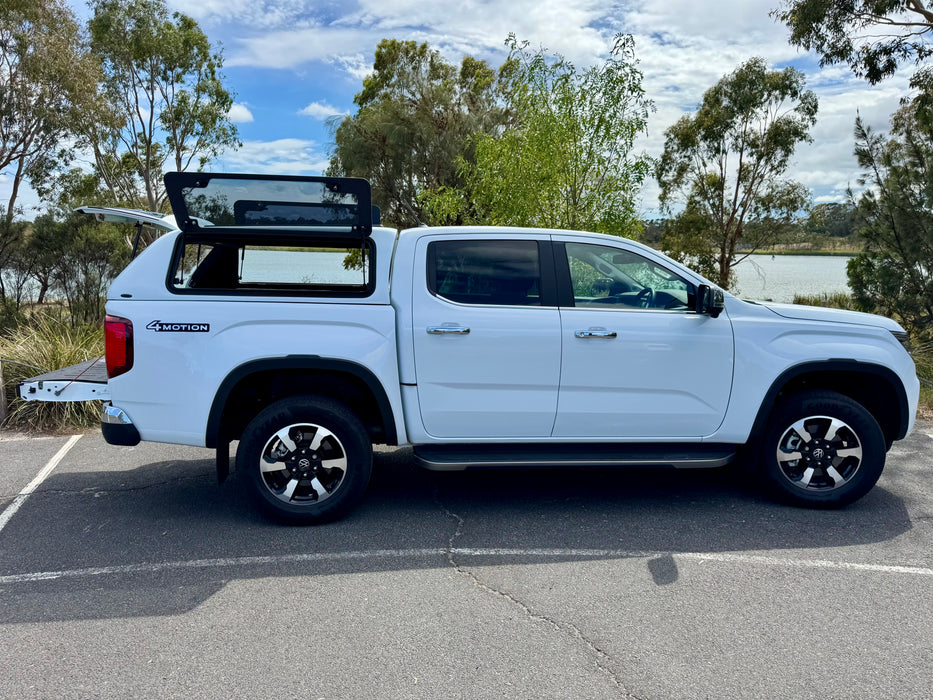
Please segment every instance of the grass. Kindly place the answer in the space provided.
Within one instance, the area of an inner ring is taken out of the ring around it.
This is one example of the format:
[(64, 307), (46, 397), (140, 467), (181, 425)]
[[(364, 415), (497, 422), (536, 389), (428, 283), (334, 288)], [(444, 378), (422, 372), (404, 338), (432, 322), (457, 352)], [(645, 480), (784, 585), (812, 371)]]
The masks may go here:
[(104, 352), (104, 335), (102, 327), (87, 326), (76, 329), (46, 314), (40, 314), (33, 317), (25, 324), (0, 336), (0, 358), (9, 414), (4, 427), (47, 432), (56, 432), (90, 427), (98, 423), (102, 402), (59, 402), (23, 401), (18, 398), (16, 388), (19, 381), (43, 373), (99, 357)]
[(916, 365), (917, 373), (921, 383), (918, 417), (927, 420), (933, 420), (933, 342), (926, 342), (914, 346), (911, 353)]

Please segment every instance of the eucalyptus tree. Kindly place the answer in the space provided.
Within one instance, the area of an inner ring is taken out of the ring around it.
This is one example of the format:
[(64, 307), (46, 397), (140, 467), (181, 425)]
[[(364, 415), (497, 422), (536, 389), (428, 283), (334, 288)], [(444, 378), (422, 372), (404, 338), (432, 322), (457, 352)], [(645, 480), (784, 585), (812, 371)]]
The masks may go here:
[(213, 47), (194, 19), (177, 12), (170, 16), (164, 0), (92, 0), (93, 15), (89, 22), (91, 49), (102, 65), (104, 76), (96, 104), (84, 116), (82, 127), (86, 144), (93, 150), (97, 173), (108, 189), (112, 200), (155, 211), (161, 210), (166, 196), (161, 178), (166, 169), (185, 170), (192, 166), (202, 168), (225, 149), (239, 146), (236, 127), (227, 116), (234, 97), (224, 84), (222, 53)]
[(645, 132), (653, 103), (645, 95), (631, 35), (616, 35), (610, 54), (603, 62), (581, 70), (563, 56), (548, 54), (544, 49), (530, 50), (528, 44), (509, 37), (510, 54), (505, 64), (510, 102), (516, 115), (516, 124), (500, 134), (481, 134), (475, 141), (475, 163), (463, 163), (475, 221), (502, 225), (528, 225), (567, 229), (581, 229), (638, 237), (642, 228), (636, 212), (636, 200), (644, 179), (650, 175), (653, 164), (648, 156), (635, 150), (635, 140)]
[(679, 216), (689, 216), (695, 227), (690, 229), (690, 254), (680, 248), (676, 237), (668, 238), (669, 251), (676, 257), (689, 260), (692, 255), (715, 256), (717, 284), (728, 289), (732, 266), (757, 249), (774, 241), (807, 203), (810, 193), (800, 184), (783, 177), (798, 144), (812, 140), (808, 132), (816, 120), (818, 105), (814, 92), (805, 89), (805, 76), (793, 67), (771, 72), (762, 58), (750, 59), (706, 91), (696, 113), (684, 116), (665, 131), (665, 147), (656, 172), (661, 191), (660, 199), (663, 210), (672, 213), (676, 205), (685, 205)]
[(382, 206), (384, 219), (404, 227), (433, 219), (424, 204), (423, 193), (461, 186), (462, 178), (458, 172), (458, 158), (472, 159), (472, 138), (477, 133), (495, 133), (511, 120), (501, 90), (500, 74), (483, 61), (467, 56), (457, 68), (426, 43), (385, 39), (377, 46), (372, 73), (364, 79), (362, 89), (354, 98), (356, 111), (334, 123), (334, 146), (328, 172), (334, 175), (366, 177), (372, 183), (374, 202)]
[[(23, 226), (14, 226), (14, 218), (18, 212), (17, 201), (23, 181), (39, 184), (63, 160), (67, 159), (69, 138), (72, 134), (76, 107), (93, 91), (96, 77), (95, 62), (87, 53), (79, 26), (68, 4), (62, 0), (4, 0), (0, 5), (0, 169), (9, 179), (10, 193), (5, 203), (0, 204), (0, 270), (19, 245)], [(3, 279), (0, 275), (0, 296), (3, 296)]]
[(785, 0), (770, 14), (790, 28), (790, 43), (819, 54), (822, 66), (840, 63), (848, 64), (854, 73), (874, 84), (895, 73), (898, 67), (905, 63), (912, 63), (919, 66), (933, 54), (933, 48), (927, 40), (933, 28), (933, 10), (922, 0)]

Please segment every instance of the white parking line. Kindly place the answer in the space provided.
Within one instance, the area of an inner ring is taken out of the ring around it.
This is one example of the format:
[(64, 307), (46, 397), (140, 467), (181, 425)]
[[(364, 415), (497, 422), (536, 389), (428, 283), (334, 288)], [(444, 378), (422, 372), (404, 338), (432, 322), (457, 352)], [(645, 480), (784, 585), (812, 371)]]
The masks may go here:
[(38, 474), (17, 496), (14, 500), (0, 515), (0, 533), (27, 499), (51, 473), (78, 440), (80, 439), (81, 435), (72, 435), (67, 442), (60, 449), (49, 461)]
[[(707, 561), (784, 568), (804, 568), (924, 576), (933, 576), (933, 568), (922, 566), (888, 565), (820, 560), (797, 559), (741, 554), (688, 552), (684, 553), (632, 551), (604, 549), (539, 549), (455, 548), (449, 552), (456, 557), (489, 557), (549, 559), (582, 558), (592, 559), (611, 558), (647, 559), (662, 556), (672, 556), (676, 560)], [(224, 568), (248, 566), (395, 558), (419, 558), (448, 555), (448, 550), (443, 548), (423, 548), (419, 549), (368, 550), (345, 552), (256, 556), (147, 563), (15, 574), (0, 576), (0, 585), (60, 579), (143, 573), (152, 574), (171, 571)]]

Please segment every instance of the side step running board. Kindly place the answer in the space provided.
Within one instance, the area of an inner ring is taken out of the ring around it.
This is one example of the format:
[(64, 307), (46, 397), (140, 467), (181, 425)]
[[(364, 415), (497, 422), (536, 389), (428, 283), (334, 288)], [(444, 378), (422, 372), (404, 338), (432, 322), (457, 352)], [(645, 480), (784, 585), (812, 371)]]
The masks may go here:
[(452, 444), (415, 446), (414, 451), (415, 460), (424, 468), (436, 471), (458, 471), (468, 469), (503, 467), (508, 468), (585, 467), (634, 467), (685, 468), (711, 468), (724, 466), (734, 460), (737, 446), (726, 444), (580, 444), (576, 443), (540, 444)]

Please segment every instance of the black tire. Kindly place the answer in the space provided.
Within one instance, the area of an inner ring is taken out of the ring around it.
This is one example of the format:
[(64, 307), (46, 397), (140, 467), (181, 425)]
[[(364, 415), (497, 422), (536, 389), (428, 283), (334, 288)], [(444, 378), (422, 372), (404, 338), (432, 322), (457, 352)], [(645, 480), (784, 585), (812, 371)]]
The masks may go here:
[(360, 501), (368, 485), (372, 469), (372, 445), (367, 433), (357, 416), (341, 403), (327, 398), (308, 396), (295, 396), (275, 402), (259, 413), (244, 429), (236, 455), (237, 471), (245, 478), (254, 497), (261, 508), (278, 519), (295, 524), (316, 524), (334, 520), (343, 516)]
[(772, 412), (761, 446), (758, 468), (765, 490), (777, 499), (799, 506), (815, 508), (837, 508), (853, 503), (871, 490), (883, 471), (886, 454), (886, 444), (883, 432), (874, 418), (861, 404), (839, 393), (822, 390), (810, 390), (791, 395), (781, 401)]

